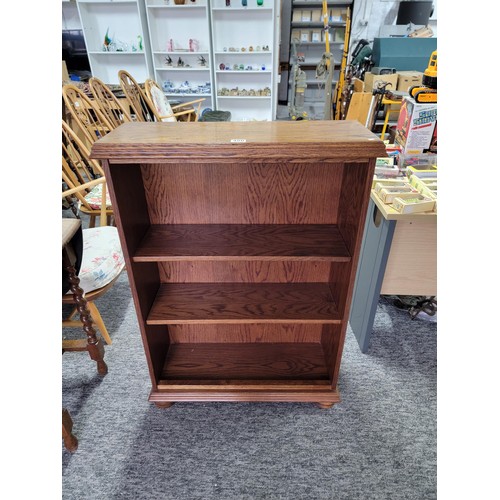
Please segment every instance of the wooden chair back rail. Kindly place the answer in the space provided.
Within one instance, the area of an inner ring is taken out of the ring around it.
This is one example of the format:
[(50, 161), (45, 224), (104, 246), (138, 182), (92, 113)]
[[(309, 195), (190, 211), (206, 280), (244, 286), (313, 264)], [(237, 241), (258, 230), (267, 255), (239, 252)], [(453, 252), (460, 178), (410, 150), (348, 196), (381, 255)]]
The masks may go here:
[[(95, 223), (95, 217), (99, 215), (101, 227), (108, 225), (108, 215), (113, 216), (113, 210), (107, 207), (106, 200), (107, 187), (104, 172), (97, 160), (90, 159), (90, 152), (83, 142), (69, 126), (66, 122), (62, 121), (62, 180), (69, 187), (62, 192), (62, 198), (70, 200), (72, 197), (76, 197), (81, 204), (81, 209), (91, 217), (89, 226), (93, 227)], [(102, 183), (101, 202), (99, 209), (93, 208), (85, 198), (92, 188)]]
[(135, 79), (126, 70), (121, 70), (118, 72), (119, 82), (121, 87), (128, 101), (130, 106), (134, 113), (136, 121), (145, 122), (155, 121), (154, 105), (149, 100), (145, 92), (141, 88)]
[(94, 98), (103, 114), (105, 115), (113, 126), (115, 128), (123, 123), (132, 121), (132, 118), (128, 109), (125, 108), (120, 101), (105, 83), (96, 77), (90, 77), (89, 84)]
[[(98, 184), (102, 184), (102, 199), (105, 200), (106, 194), (106, 181), (104, 177), (99, 178), (77, 186), (71, 186), (71, 180), (67, 178), (63, 171), (63, 178), (70, 188), (62, 192), (62, 198), (66, 198), (72, 195), (75, 195), (89, 211), (97, 212), (93, 210), (85, 199), (81, 194), (82, 191), (87, 192), (93, 187)], [(107, 215), (112, 213), (112, 211), (107, 209), (105, 201), (101, 206), (98, 212), (100, 216), (100, 226), (107, 226)]]
[(105, 115), (102, 112), (96, 102), (94, 102), (79, 88), (72, 84), (65, 84), (62, 89), (63, 99), (71, 115), (82, 131), (82, 132), (91, 145), (98, 139), (104, 136), (115, 128)]

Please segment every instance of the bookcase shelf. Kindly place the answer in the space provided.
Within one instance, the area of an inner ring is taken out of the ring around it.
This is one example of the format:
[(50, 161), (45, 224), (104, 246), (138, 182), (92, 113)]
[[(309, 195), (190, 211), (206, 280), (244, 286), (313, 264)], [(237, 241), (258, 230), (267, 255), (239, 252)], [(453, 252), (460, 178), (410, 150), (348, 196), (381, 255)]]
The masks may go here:
[(286, 260), (290, 261), (319, 260), (347, 262), (351, 259), (337, 226), (333, 225), (220, 224), (178, 224), (176, 225), (154, 225), (150, 227), (133, 258), (134, 262), (144, 262), (186, 260), (260, 260)]
[(332, 294), (327, 283), (214, 283), (169, 283), (161, 285), (147, 319), (147, 324), (152, 325), (214, 323), (218, 324), (235, 323), (340, 323), (341, 319), (336, 307)]
[(376, 158), (386, 155), (382, 141), (356, 121), (161, 123), (126, 123), (92, 145), (92, 156), (103, 161), (152, 383), (149, 400), (162, 407), (177, 401), (288, 401), (315, 402), (326, 408), (341, 400), (337, 384), (360, 245)]

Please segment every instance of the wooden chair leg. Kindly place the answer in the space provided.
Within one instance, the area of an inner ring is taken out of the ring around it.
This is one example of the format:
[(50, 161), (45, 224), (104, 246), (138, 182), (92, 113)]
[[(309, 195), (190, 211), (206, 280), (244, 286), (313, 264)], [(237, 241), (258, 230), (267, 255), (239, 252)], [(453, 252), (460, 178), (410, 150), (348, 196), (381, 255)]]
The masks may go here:
[(87, 302), (87, 306), (93, 321), (99, 330), (107, 345), (111, 345), (112, 341), (107, 330), (97, 307), (93, 302)]
[(96, 217), (94, 215), (90, 215), (89, 222), (89, 228), (93, 228), (95, 227)]
[(85, 298), (83, 291), (79, 286), (80, 281), (76, 273), (76, 270), (69, 260), (67, 253), (63, 250), (63, 264), (68, 271), (69, 276), (70, 288), (83, 325), (83, 329), (87, 337), (87, 350), (91, 359), (96, 361), (99, 375), (106, 375), (108, 371), (108, 367), (104, 360), (104, 347), (101, 341), (97, 338), (96, 333), (92, 325), (92, 319), (88, 307), (88, 303)]
[(78, 447), (78, 441), (72, 432), (73, 422), (69, 413), (66, 409), (62, 409), (62, 436), (64, 443), (66, 449), (71, 452), (75, 452)]

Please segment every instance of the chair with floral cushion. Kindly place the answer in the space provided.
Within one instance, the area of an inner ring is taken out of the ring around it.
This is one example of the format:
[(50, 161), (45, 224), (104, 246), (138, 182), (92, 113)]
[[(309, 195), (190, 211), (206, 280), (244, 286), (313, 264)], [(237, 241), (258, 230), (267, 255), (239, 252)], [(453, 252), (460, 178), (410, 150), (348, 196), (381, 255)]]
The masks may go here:
[[(125, 263), (117, 229), (114, 225), (94, 228), (86, 228), (82, 230), (83, 240), (83, 248), (80, 267), (78, 272), (79, 286), (83, 291), (83, 295), (86, 301), (86, 305), (92, 321), (107, 344), (111, 345), (112, 341), (99, 311), (94, 301), (107, 292), (114, 284), (125, 267)], [(62, 327), (83, 327), (84, 323), (80, 320), (75, 319), (79, 308), (75, 305), (71, 312), (62, 322)], [(77, 304), (74, 294), (68, 290), (62, 297), (62, 304)], [(68, 340), (63, 340), (63, 350), (82, 350), (72, 348), (74, 341)]]
[(157, 121), (166, 121), (175, 122), (180, 120), (185, 121), (198, 121), (200, 114), (201, 103), (205, 101), (205, 97), (173, 106), (171, 106), (165, 94), (156, 81), (148, 78), (145, 82), (145, 89), (146, 95), (153, 105), (152, 110)]
[[(66, 202), (75, 215), (79, 210), (89, 216), (89, 227), (94, 227), (96, 218), (100, 216), (100, 225), (105, 226), (108, 222), (108, 217), (113, 218), (113, 211), (102, 168), (96, 160), (90, 159), (90, 153), (87, 147), (68, 124), (63, 119), (62, 124), (62, 176), (63, 188), (68, 193), (65, 197)], [(101, 178), (101, 182), (92, 182)], [(101, 203), (104, 196), (105, 204)]]

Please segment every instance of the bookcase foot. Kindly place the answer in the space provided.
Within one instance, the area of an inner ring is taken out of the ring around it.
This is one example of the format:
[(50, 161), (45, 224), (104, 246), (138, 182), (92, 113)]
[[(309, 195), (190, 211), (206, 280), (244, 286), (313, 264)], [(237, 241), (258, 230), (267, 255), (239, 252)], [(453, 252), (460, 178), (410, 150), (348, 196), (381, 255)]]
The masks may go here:
[(176, 403), (172, 402), (155, 402), (155, 405), (159, 408), (165, 409), (170, 407), (174, 404)]
[(328, 409), (332, 407), (335, 403), (323, 403), (319, 402), (315, 404), (322, 409)]

